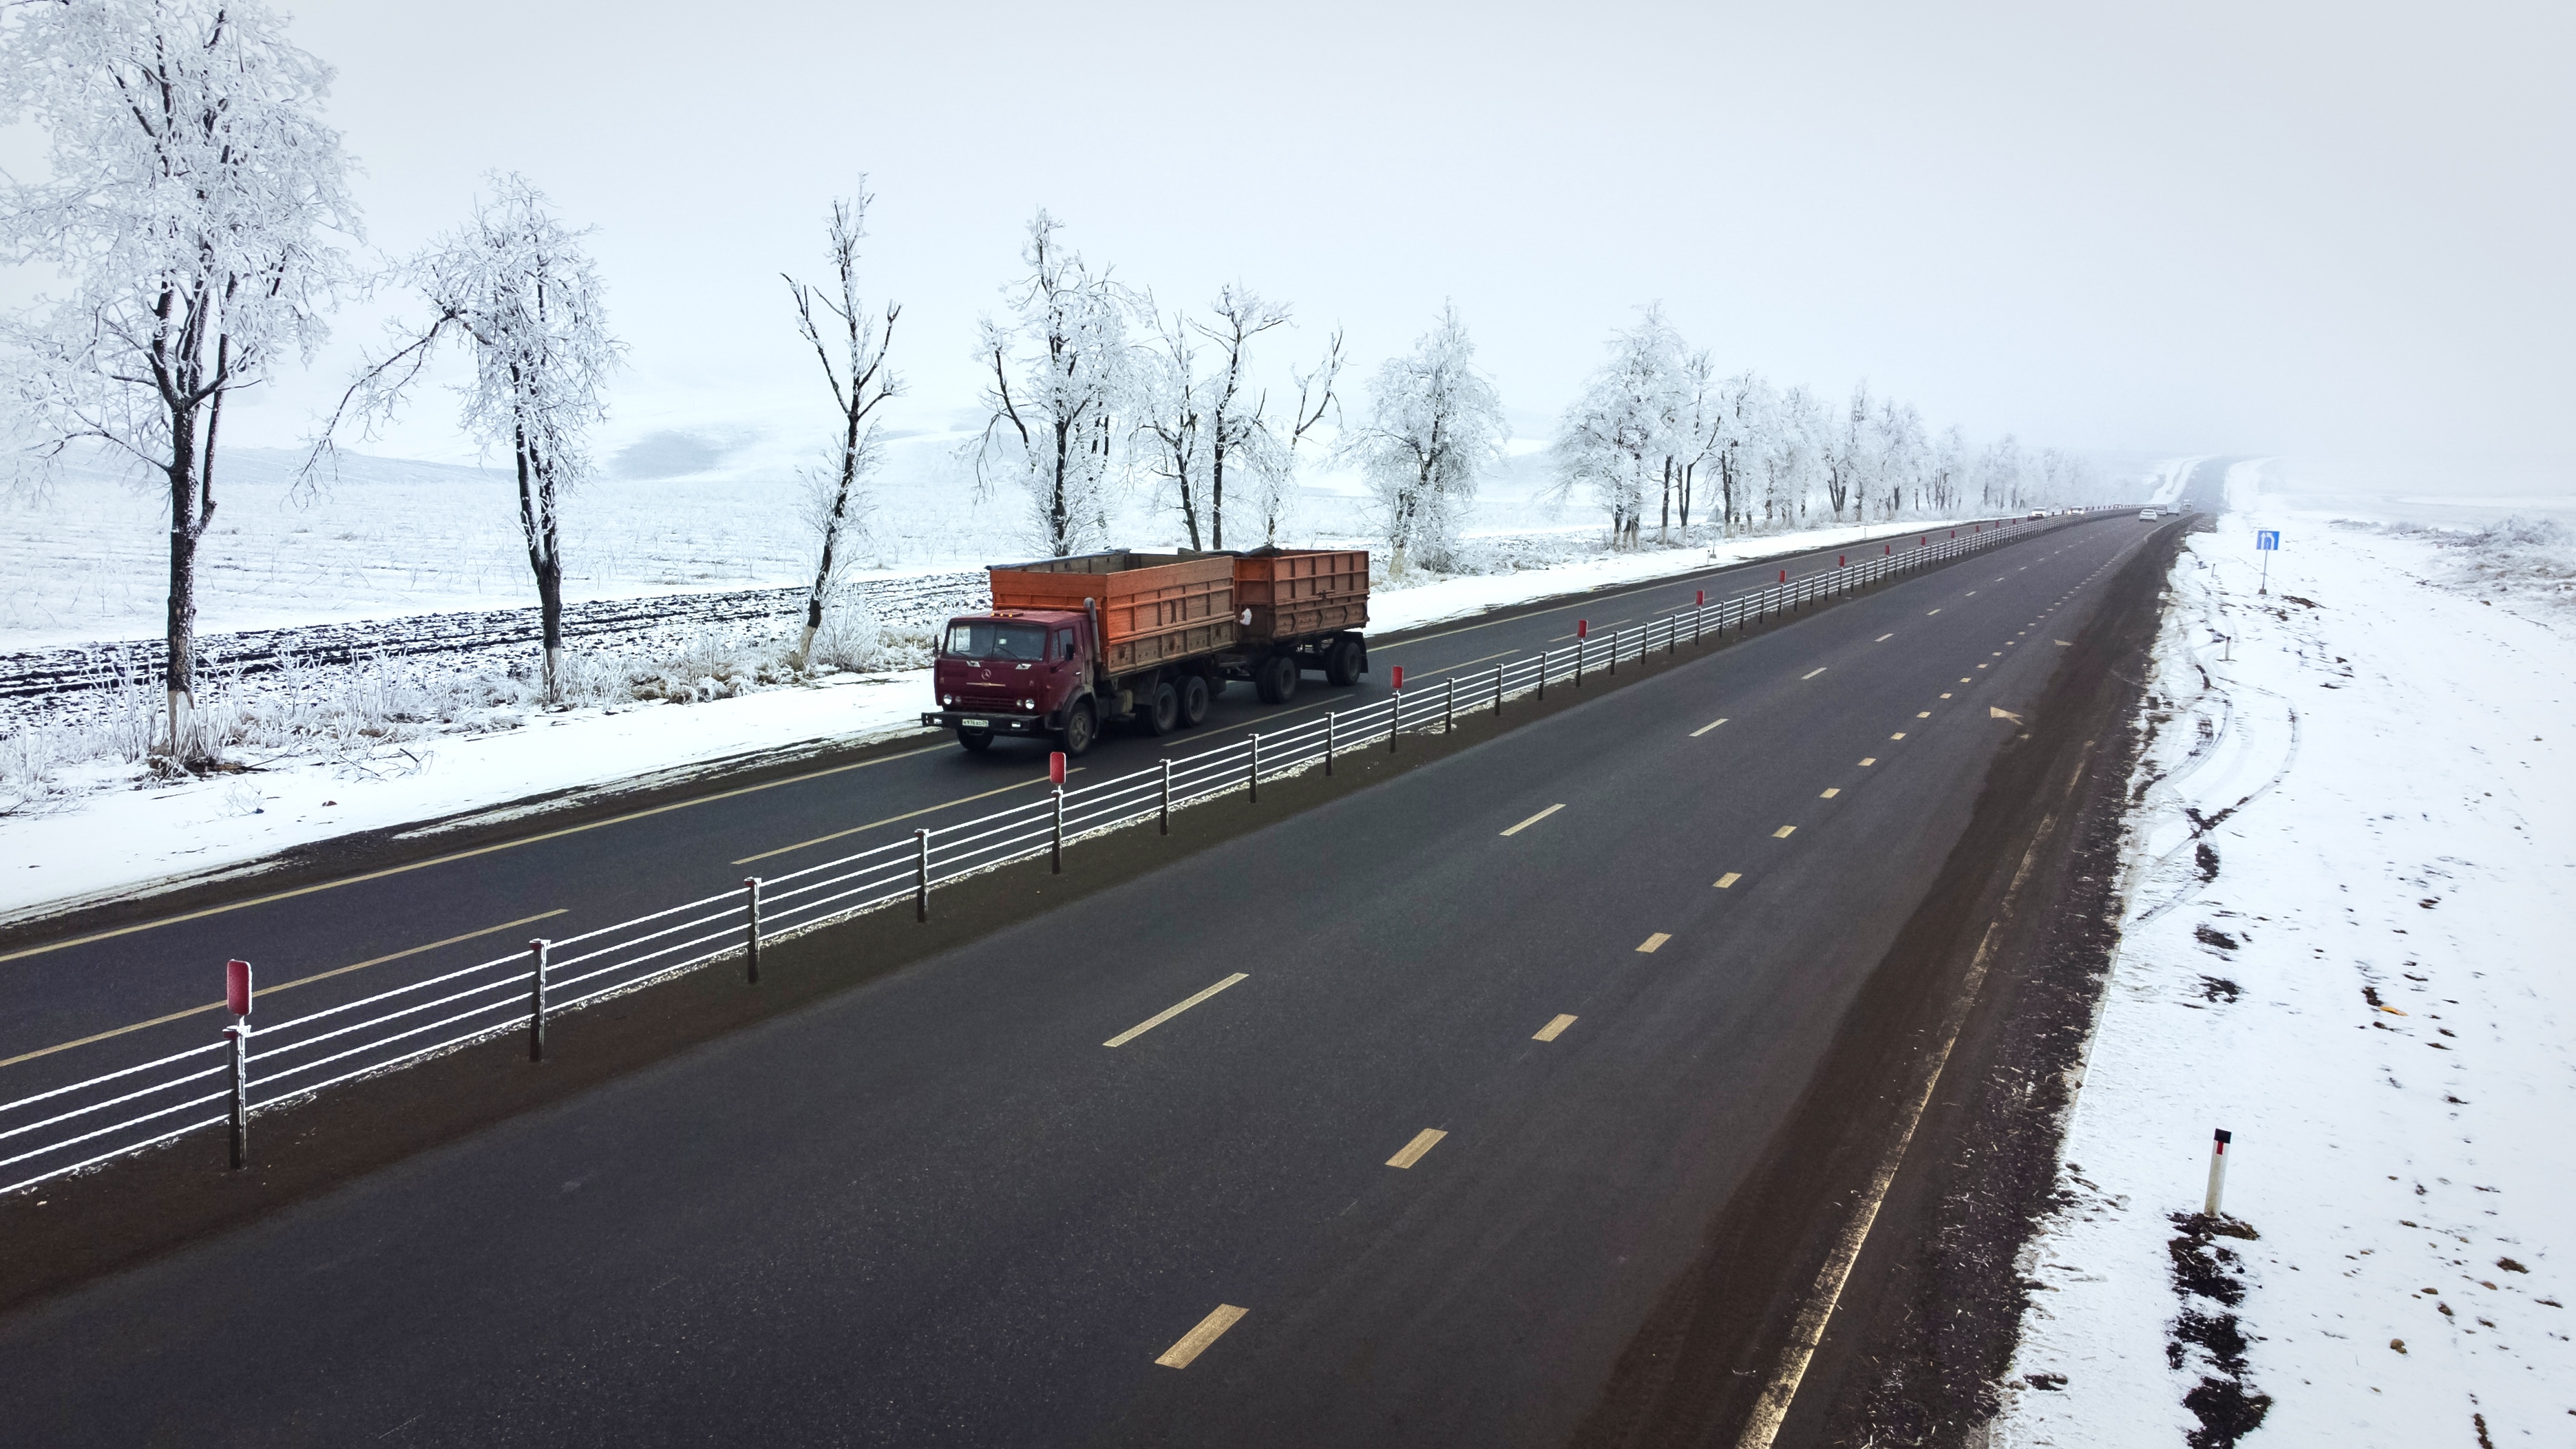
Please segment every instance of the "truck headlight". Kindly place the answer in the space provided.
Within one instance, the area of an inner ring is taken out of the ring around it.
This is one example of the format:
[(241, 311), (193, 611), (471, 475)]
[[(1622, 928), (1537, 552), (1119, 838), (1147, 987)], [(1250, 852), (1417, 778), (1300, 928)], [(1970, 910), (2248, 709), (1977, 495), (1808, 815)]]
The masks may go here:
[(956, 698), (953, 694), (946, 694), (942, 696), (943, 704), (953, 706), (957, 703)]

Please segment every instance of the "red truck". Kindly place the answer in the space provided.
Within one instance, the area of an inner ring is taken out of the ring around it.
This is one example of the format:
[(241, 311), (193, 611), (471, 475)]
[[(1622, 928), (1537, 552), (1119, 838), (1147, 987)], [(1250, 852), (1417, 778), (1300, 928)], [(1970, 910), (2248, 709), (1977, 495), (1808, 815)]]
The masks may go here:
[(953, 729), (964, 748), (981, 752), (1003, 735), (1052, 736), (1068, 756), (1086, 751), (1106, 722), (1126, 719), (1151, 736), (1198, 725), (1229, 680), (1250, 680), (1266, 703), (1286, 700), (1309, 668), (1346, 687), (1366, 673), (1368, 563), (1366, 551), (1261, 549), (1247, 552), (1104, 553), (990, 568), (992, 608), (947, 622), (933, 671), (938, 710), (921, 716), (924, 726)]

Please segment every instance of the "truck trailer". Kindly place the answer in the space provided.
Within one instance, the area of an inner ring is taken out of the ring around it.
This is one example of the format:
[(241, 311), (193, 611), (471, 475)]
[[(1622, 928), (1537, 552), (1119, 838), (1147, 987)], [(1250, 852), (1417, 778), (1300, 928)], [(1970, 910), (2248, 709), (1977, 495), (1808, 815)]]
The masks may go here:
[(1265, 548), (1246, 552), (1105, 553), (990, 567), (991, 609), (951, 619), (942, 632), (933, 674), (938, 710), (921, 715), (924, 726), (953, 729), (964, 748), (981, 752), (1002, 736), (1051, 737), (1068, 756), (1085, 752), (1105, 724), (1125, 720), (1151, 736), (1196, 726), (1230, 680), (1250, 681), (1266, 703), (1290, 698), (1309, 669), (1346, 688), (1367, 672), (1367, 552)]

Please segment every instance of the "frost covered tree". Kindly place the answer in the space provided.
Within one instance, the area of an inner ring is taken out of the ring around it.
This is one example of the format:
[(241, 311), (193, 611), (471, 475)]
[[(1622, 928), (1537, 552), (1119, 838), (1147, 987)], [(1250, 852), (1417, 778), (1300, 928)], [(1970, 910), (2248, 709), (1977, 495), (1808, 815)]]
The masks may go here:
[(1127, 333), (1128, 300), (1105, 271), (1095, 272), (1057, 239), (1060, 224), (1041, 208), (1030, 222), (1022, 256), (1030, 272), (1005, 290), (1012, 312), (1006, 323), (987, 317), (980, 323), (978, 359), (988, 373), (983, 396), (989, 419), (972, 449), (980, 491), (1006, 483), (1026, 492), (1038, 541), (1053, 557), (1067, 557), (1105, 541), (1118, 438), (1114, 427), (1131, 400), (1137, 368)]
[(476, 204), (469, 223), (439, 238), (403, 269), (428, 306), (429, 321), (416, 327), (393, 324), (399, 345), (364, 368), (317, 442), (307, 470), (329, 464), (342, 418), (370, 421), (388, 416), (443, 340), (456, 339), (471, 355), (473, 378), (461, 387), (463, 424), (486, 448), (507, 449), (513, 460), (523, 538), (539, 594), (547, 700), (559, 700), (562, 645), (561, 499), (589, 474), (588, 432), (605, 414), (604, 386), (624, 351), (607, 329), (602, 283), (577, 231), (566, 228), (527, 179), (514, 173), (490, 178), (493, 196)]
[(1871, 429), (1871, 400), (1866, 382), (1856, 384), (1847, 407), (1837, 414), (1824, 437), (1820, 457), (1828, 504), (1837, 523), (1848, 506), (1854, 508), (1856, 519), (1865, 518), (1867, 493), (1875, 459)]
[(1472, 506), (1481, 473), (1501, 458), (1509, 435), (1498, 394), (1474, 363), (1474, 345), (1453, 303), (1447, 305), (1433, 328), (1418, 338), (1411, 352), (1384, 361), (1372, 382), (1364, 424), (1343, 436), (1343, 450), (1363, 471), (1389, 552), (1388, 578), (1402, 578), (1412, 558), (1443, 559), (1458, 525)]
[(1249, 438), (1248, 466), (1254, 482), (1254, 499), (1260, 516), (1264, 545), (1275, 545), (1294, 494), (1300, 451), (1308, 437), (1329, 415), (1339, 418), (1338, 378), (1344, 363), (1343, 334), (1337, 327), (1328, 341), (1325, 357), (1312, 370), (1291, 372), (1297, 398), (1283, 425), (1268, 421), (1266, 395), (1260, 405), (1262, 424)]
[(1554, 447), (1557, 480), (1551, 493), (1560, 500), (1580, 485), (1610, 517), (1613, 547), (1636, 547), (1648, 490), (1659, 489), (1668, 528), (1678, 419), (1682, 411), (1680, 338), (1651, 305), (1637, 325), (1612, 335), (1605, 360), (1587, 380), (1583, 393), (1562, 414)]
[(1223, 287), (1211, 308), (1212, 322), (1198, 325), (1198, 331), (1214, 348), (1207, 396), (1208, 498), (1212, 549), (1224, 549), (1224, 511), (1228, 459), (1236, 461), (1238, 478), (1263, 432), (1263, 398), (1252, 389), (1247, 352), (1251, 338), (1289, 322), (1288, 312), (1238, 283)]
[(1176, 311), (1167, 319), (1155, 314), (1156, 340), (1143, 364), (1134, 413), (1138, 430), (1152, 438), (1144, 466), (1146, 472), (1170, 485), (1173, 505), (1181, 517), (1190, 549), (1205, 548), (1203, 526), (1207, 480), (1207, 452), (1201, 414), (1205, 401), (1205, 385), (1197, 370), (1196, 332), (1184, 314)]
[(1718, 474), (1723, 536), (1732, 537), (1741, 517), (1749, 527), (1749, 498), (1746, 491), (1772, 413), (1778, 404), (1770, 386), (1758, 374), (1748, 371), (1723, 378), (1714, 389), (1712, 407), (1715, 437), (1712, 459)]
[(338, 133), (318, 119), (332, 71), (286, 38), (284, 20), (254, 0), (48, 0), (0, 7), (0, 124), (31, 121), (48, 139), (46, 180), (0, 182), (0, 255), (52, 269), (64, 289), (0, 323), (7, 388), (15, 402), (13, 471), (44, 475), (73, 443), (94, 442), (147, 472), (169, 496), (165, 757), (182, 766), (204, 763), (216, 750), (194, 721), (197, 554), (216, 510), (216, 446), (227, 398), (310, 356), (326, 334), (322, 318), (350, 273), (331, 234), (359, 235)]
[(809, 519), (819, 535), (819, 560), (807, 600), (806, 618), (792, 659), (801, 669), (823, 624), (826, 603), (843, 563), (844, 538), (863, 537), (872, 509), (866, 482), (882, 460), (876, 409), (900, 392), (899, 379), (885, 364), (901, 305), (888, 301), (881, 317), (862, 302), (857, 281), (858, 244), (866, 235), (866, 212), (872, 201), (863, 176), (854, 198), (834, 201), (827, 235), (834, 276), (832, 292), (785, 275), (796, 309), (799, 333), (814, 352), (836, 404), (835, 442), (825, 467), (809, 476)]
[(1880, 399), (1870, 421), (1871, 470), (1884, 500), (1884, 517), (1892, 519), (1903, 515), (1910, 492), (1919, 511), (1922, 503), (1920, 479), (1930, 451), (1919, 412), (1910, 404), (1901, 404), (1890, 398)]
[(2014, 509), (2020, 507), (2024, 496), (2024, 462), (2017, 440), (2009, 434), (1990, 445), (1980, 453), (1976, 468), (1979, 501), (1986, 510)]

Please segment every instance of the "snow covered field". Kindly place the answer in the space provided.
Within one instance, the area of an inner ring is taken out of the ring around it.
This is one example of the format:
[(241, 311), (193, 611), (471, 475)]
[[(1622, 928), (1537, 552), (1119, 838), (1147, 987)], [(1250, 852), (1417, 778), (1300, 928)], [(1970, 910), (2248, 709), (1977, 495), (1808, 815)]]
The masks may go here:
[[(757, 753), (796, 753), (915, 732), (929, 696), (928, 670), (841, 674), (699, 702), (597, 705), (556, 713), (513, 712), (504, 725), (455, 734), (418, 729), (387, 740), (334, 740), (327, 748), (281, 749), (260, 758), (257, 771), (172, 782), (147, 779), (137, 763), (110, 759), (54, 770), (47, 798), (0, 817), (0, 918), (22, 917), (185, 873), (188, 878), (258, 860), (290, 846), (492, 807), (543, 792), (591, 787), (626, 789), (708, 762)], [(1372, 601), (1372, 632), (1383, 633), (1467, 616), (1525, 601), (1671, 575), (1722, 561), (1849, 544), (1935, 526), (1927, 523), (1814, 530), (1705, 547), (1602, 554), (1509, 572), (1446, 579), (1378, 594)], [(1542, 539), (1524, 535), (1508, 540), (1530, 550), (1534, 565), (1551, 556)]]
[[(2182, 558), (2151, 684), (2155, 740), (2142, 767), (2124, 935), (2062, 1157), (2061, 1204), (2021, 1266), (2036, 1287), (1992, 1442), (2024, 1447), (2226, 1445), (2260, 1411), (2260, 1443), (2332, 1446), (2565, 1444), (2576, 1438), (2576, 1151), (2576, 981), (2566, 968), (2576, 917), (2576, 769), (2568, 765), (2576, 656), (2568, 611), (2462, 572), (2456, 550), (2381, 530), (2331, 526), (2239, 471), (2230, 480), (2233, 511)], [(2212, 1130), (2235, 1134), (2220, 1230), (2187, 1231), (2202, 1201)], [(2252, 529), (2289, 529), (2260, 596)]]

